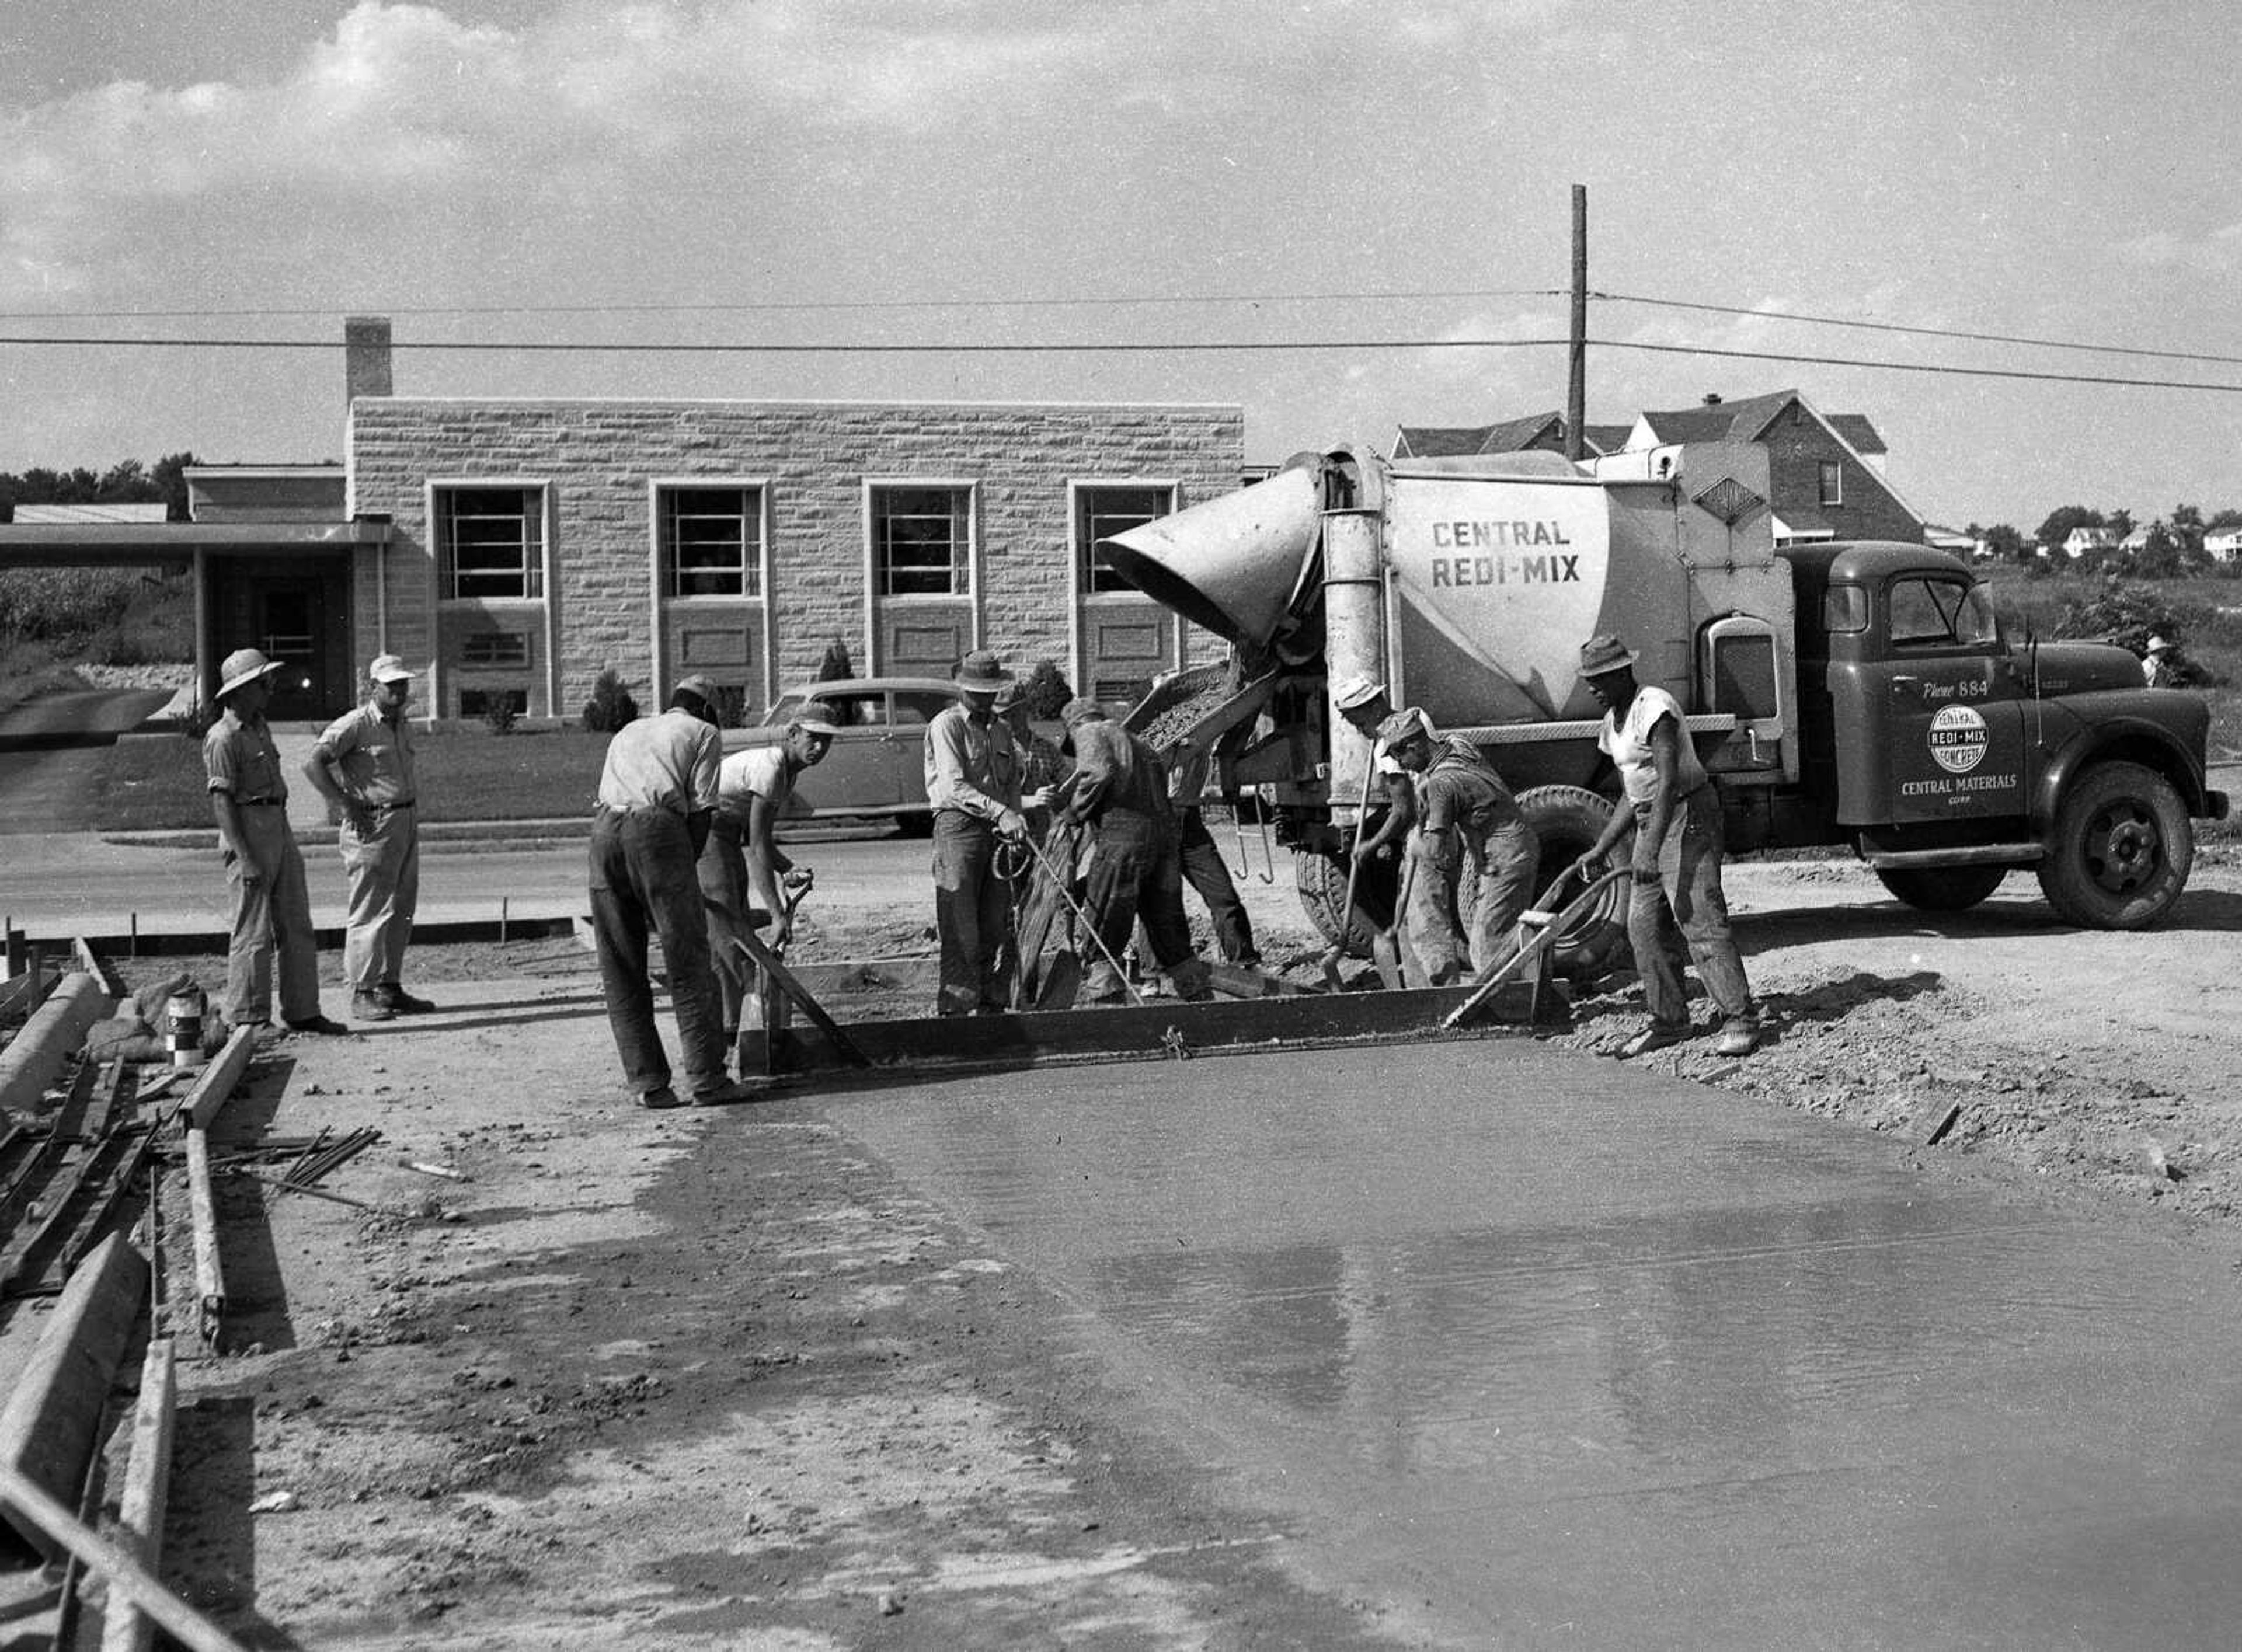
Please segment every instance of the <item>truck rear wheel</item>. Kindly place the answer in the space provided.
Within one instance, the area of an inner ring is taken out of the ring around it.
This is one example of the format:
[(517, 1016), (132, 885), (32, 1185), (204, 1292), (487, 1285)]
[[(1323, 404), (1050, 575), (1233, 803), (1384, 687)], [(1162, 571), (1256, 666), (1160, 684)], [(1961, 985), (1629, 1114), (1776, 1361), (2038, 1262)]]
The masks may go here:
[(2059, 803), (2047, 854), (2037, 871), (2044, 893), (2061, 917), (2083, 928), (2135, 930), (2151, 925), (2178, 900), (2192, 865), (2192, 830), (2185, 805), (2172, 784), (2150, 769), (2131, 762), (2111, 762), (2094, 766), (2078, 779)]
[[(1564, 868), (1593, 848), (1610, 818), (1612, 804), (1599, 794), (1575, 786), (1549, 785), (1529, 789), (1518, 797), (1520, 809), (1541, 842), (1537, 897)], [(1628, 888), (1616, 884), (1606, 889), (1589, 912), (1559, 937), (1553, 964), (1557, 973), (1573, 979), (1592, 979), (1627, 963), (1628, 956), (1625, 923)]]
[(1961, 912), (1986, 900), (2004, 879), (2008, 868), (1986, 864), (1931, 868), (1877, 869), (1877, 877), (1895, 897), (1914, 909), (1936, 912)]
[[(1348, 856), (1299, 851), (1294, 855), (1296, 885), (1304, 910), (1327, 944), (1340, 944), (1348, 883)], [(1366, 865), (1357, 887), (1352, 923), (1345, 928), (1344, 956), (1366, 959), (1372, 956), (1373, 937), (1391, 919), (1398, 890), (1398, 872), (1391, 861)]]

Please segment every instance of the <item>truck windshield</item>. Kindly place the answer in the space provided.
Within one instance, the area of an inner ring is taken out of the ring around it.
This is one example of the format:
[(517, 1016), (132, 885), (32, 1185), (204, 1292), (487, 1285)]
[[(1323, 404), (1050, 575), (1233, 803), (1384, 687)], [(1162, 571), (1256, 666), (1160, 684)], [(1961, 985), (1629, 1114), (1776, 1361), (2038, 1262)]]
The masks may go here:
[(1991, 643), (1997, 636), (1993, 611), (1984, 588), (1953, 580), (1914, 578), (1895, 581), (1890, 590), (1890, 636), (1895, 648), (1927, 648)]

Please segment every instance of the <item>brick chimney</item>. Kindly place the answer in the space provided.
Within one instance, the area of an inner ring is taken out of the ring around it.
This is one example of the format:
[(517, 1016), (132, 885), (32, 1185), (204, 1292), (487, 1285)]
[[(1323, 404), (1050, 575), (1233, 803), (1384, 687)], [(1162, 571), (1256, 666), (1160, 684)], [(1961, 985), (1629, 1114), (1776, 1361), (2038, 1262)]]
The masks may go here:
[(353, 316), (346, 318), (346, 402), (360, 397), (387, 397), (393, 394), (392, 375), (392, 325), (387, 317)]

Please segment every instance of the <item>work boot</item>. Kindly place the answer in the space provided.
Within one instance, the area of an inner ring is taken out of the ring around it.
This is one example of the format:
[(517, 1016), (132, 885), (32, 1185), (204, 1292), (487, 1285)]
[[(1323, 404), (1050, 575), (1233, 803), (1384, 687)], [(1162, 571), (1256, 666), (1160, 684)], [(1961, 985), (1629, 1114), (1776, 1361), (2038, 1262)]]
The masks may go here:
[(376, 996), (379, 1003), (396, 1014), (422, 1014), (434, 1011), (438, 1007), (432, 1001), (410, 994), (396, 983), (386, 983), (376, 988)]
[(289, 1032), (311, 1035), (344, 1035), (349, 1031), (347, 1027), (320, 1014), (316, 1014), (305, 1017), (286, 1019), (284, 1024)]
[(1740, 1058), (1752, 1053), (1757, 1045), (1759, 1030), (1755, 1018), (1749, 1016), (1735, 1016), (1728, 1018), (1725, 1023), (1715, 1047), (1715, 1053), (1721, 1057)]
[(654, 1089), (640, 1092), (636, 1098), (636, 1105), (643, 1109), (661, 1110), (678, 1108), (688, 1104), (669, 1085), (662, 1085)]
[(1654, 1022), (1649, 1026), (1623, 1044), (1617, 1053), (1621, 1060), (1631, 1059), (1682, 1043), (1689, 1036), (1690, 1029), (1687, 1024), (1671, 1024)]
[(354, 1019), (367, 1022), (388, 1022), (395, 1017), (396, 1011), (381, 998), (376, 991), (359, 991), (352, 992), (351, 1013)]
[(724, 1082), (712, 1089), (695, 1092), (691, 1098), (692, 1105), (697, 1107), (722, 1105), (761, 1100), (775, 1087), (775, 1079), (766, 1076), (754, 1075)]

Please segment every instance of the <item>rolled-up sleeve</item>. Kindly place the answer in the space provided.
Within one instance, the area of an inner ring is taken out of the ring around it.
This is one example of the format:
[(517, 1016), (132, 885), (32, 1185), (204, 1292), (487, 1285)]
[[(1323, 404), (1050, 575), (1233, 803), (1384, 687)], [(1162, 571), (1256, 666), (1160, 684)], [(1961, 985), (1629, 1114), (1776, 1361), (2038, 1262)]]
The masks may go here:
[(205, 740), (204, 753), (209, 791), (232, 796), (237, 792), (240, 781), (239, 752), (225, 722), (222, 719), (212, 726)]
[(691, 751), (688, 780), (689, 801), (687, 812), (697, 813), (716, 809), (719, 800), (722, 755), (722, 736), (715, 727), (704, 723), (698, 725), (697, 736)]
[[(1006, 809), (1017, 808), (1017, 795), (1009, 799), (993, 796), (970, 778), (969, 729), (965, 718), (945, 711), (929, 725), (925, 738), (924, 776), (930, 805), (936, 810), (951, 809), (992, 823), (997, 823)], [(991, 738), (990, 769), (1017, 767), (1014, 763), (999, 764)]]

